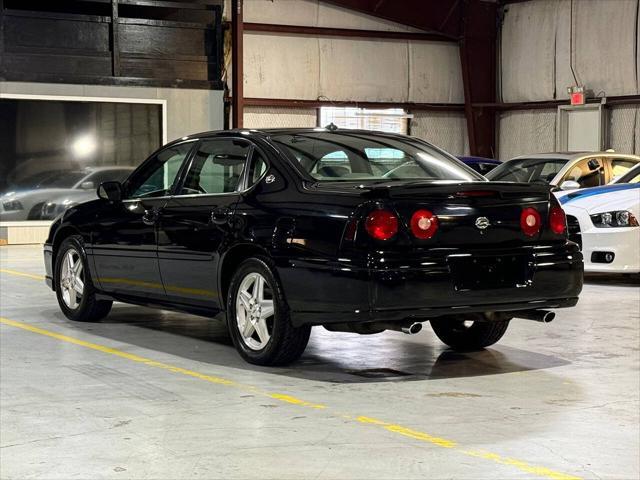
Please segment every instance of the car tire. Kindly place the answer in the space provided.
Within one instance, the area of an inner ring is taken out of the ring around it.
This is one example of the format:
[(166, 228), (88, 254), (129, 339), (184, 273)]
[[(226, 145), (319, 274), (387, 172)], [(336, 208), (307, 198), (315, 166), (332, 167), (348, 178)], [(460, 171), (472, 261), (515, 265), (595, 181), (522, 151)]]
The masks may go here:
[(466, 351), (480, 350), (496, 343), (503, 337), (509, 325), (510, 320), (481, 322), (452, 319), (444, 319), (440, 320), (431, 320), (431, 326), (437, 337), (444, 343), (455, 350)]
[(78, 236), (70, 236), (63, 241), (58, 250), (55, 263), (56, 296), (61, 310), (68, 319), (81, 322), (96, 322), (107, 316), (111, 309), (113, 301), (107, 300), (98, 300), (96, 296), (96, 290), (92, 283), (86, 255), (84, 251), (82, 237)]
[(238, 352), (249, 363), (266, 366), (286, 365), (295, 361), (303, 354), (309, 339), (311, 326), (295, 327), (291, 324), (290, 311), (285, 299), (281, 285), (276, 276), (273, 263), (267, 257), (255, 257), (243, 261), (236, 270), (231, 280), (227, 300), (227, 323), (232, 340)]

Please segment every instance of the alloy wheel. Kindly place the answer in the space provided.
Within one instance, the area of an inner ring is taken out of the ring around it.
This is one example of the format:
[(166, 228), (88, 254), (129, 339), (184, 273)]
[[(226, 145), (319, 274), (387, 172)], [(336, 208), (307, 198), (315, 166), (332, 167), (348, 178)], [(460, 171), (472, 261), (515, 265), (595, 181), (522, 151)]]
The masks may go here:
[(274, 307), (272, 288), (261, 274), (253, 272), (246, 275), (241, 282), (236, 295), (236, 319), (239, 333), (246, 346), (257, 351), (265, 348), (273, 333)]
[(62, 298), (66, 306), (73, 310), (77, 309), (81, 302), (84, 291), (84, 271), (81, 257), (77, 250), (71, 248), (65, 252), (60, 269), (60, 276), (59, 283), (62, 293)]

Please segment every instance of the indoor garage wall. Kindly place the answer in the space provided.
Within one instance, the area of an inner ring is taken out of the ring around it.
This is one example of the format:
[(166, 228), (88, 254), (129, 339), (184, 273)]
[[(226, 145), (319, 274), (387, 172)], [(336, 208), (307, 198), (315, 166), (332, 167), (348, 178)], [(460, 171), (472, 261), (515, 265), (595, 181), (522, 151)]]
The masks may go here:
[[(429, 103), (464, 103), (464, 98), (458, 45), (446, 42), (358, 38), (316, 37), (255, 32), (244, 32), (244, 96), (250, 98), (368, 102)], [(413, 32), (419, 30), (323, 3), (316, 0), (249, 0), (245, 2), (244, 22), (283, 24), (323, 27)], [(411, 123), (412, 133), (455, 153), (463, 153), (469, 150), (463, 113), (413, 112), (415, 117)], [(277, 127), (291, 121), (290, 126), (308, 126), (310, 121), (316, 126), (315, 113), (276, 108), (257, 108), (245, 107), (244, 127), (271, 127), (270, 119), (277, 119)]]
[[(573, 1), (573, 20), (571, 16), (571, 0), (533, 0), (526, 2), (510, 4), (505, 7), (504, 21), (501, 34), (500, 91), (502, 102), (542, 101), (568, 98), (567, 87), (575, 83), (569, 64), (572, 56), (577, 80), (599, 96), (635, 95), (639, 93), (638, 28), (640, 21), (638, 16), (639, 0)], [(503, 113), (498, 117), (500, 137), (500, 158), (505, 159), (530, 147), (529, 153), (556, 148), (551, 133), (552, 112), (545, 110)], [(640, 153), (636, 127), (637, 107), (614, 107), (611, 112), (610, 125), (610, 146), (620, 151)], [(540, 142), (525, 143), (528, 138), (535, 138), (542, 130), (543, 136)], [(516, 138), (502, 138), (513, 134), (526, 141), (519, 145)], [(570, 35), (573, 23), (573, 41)]]

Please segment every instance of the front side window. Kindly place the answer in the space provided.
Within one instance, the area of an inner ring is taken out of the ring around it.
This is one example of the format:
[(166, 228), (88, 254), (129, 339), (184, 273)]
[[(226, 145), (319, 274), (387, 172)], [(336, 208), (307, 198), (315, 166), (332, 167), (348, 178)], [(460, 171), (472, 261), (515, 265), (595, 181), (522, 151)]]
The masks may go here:
[(561, 183), (565, 181), (572, 181), (577, 182), (580, 186), (580, 188), (588, 188), (602, 185), (605, 183), (603, 161), (596, 158), (590, 158), (588, 159), (584, 159), (576, 163), (563, 178)]
[(387, 136), (348, 131), (332, 132), (319, 131), (294, 134), (274, 135), (271, 140), (298, 162), (301, 168), (319, 181), (391, 181), (412, 179), (431, 181), (451, 180), (456, 181), (482, 181), (482, 177), (465, 166), (460, 162), (425, 143), (412, 139), (399, 139), (392, 136)]
[(133, 198), (144, 198), (165, 196), (169, 194), (179, 172), (182, 164), (185, 158), (193, 146), (193, 142), (185, 142), (162, 150), (157, 154), (130, 178), (125, 187), (128, 197)]
[(179, 194), (181, 195), (230, 193), (237, 191), (250, 149), (250, 144), (244, 140), (226, 139), (214, 139), (212, 140), (203, 140), (194, 156)]
[(551, 183), (556, 176), (567, 163), (568, 159), (554, 158), (532, 158), (528, 159), (515, 159), (503, 163), (487, 173), (486, 177), (493, 181), (532, 183), (538, 183), (547, 184)]
[(634, 168), (630, 169), (627, 173), (618, 179), (617, 179), (615, 183), (640, 183), (640, 164), (637, 164)]
[(620, 177), (626, 174), (630, 169), (634, 167), (637, 163), (631, 160), (614, 158), (609, 161), (611, 161), (611, 165), (612, 179)]

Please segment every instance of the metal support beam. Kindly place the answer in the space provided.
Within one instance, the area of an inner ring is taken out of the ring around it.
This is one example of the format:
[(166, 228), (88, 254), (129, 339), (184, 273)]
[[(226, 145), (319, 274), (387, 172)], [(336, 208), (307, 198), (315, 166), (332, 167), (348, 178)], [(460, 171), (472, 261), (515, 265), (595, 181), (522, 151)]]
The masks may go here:
[(462, 68), (467, 125), (470, 149), (471, 154), (485, 157), (494, 158), (496, 154), (495, 141), (495, 111), (493, 107), (478, 107), (483, 104), (494, 104), (496, 100), (496, 67), (497, 8), (496, 4), (475, 0), (464, 0), (463, 6), (462, 29), (462, 36), (460, 42), (460, 53)]
[(263, 98), (244, 98), (243, 103), (247, 106), (275, 107), (290, 108), (319, 108), (323, 106), (355, 107), (376, 109), (391, 108), (401, 108), (410, 111), (453, 111), (460, 112), (464, 110), (464, 104), (430, 103), (410, 103), (388, 102), (374, 102), (346, 101), (287, 99)]
[(293, 35), (305, 35), (317, 37), (327, 36), (330, 37), (358, 37), (363, 38), (386, 39), (427, 41), (439, 41), (457, 43), (457, 38), (439, 33), (403, 32), (372, 30), (337, 28), (292, 25), (253, 23), (248, 22), (243, 25), (246, 32), (254, 32), (279, 33)]
[(119, 30), (118, 32), (119, 23), (118, 0), (111, 0), (111, 36), (112, 40), (111, 44), (112, 50), (112, 76), (119, 77), (121, 72), (120, 65)]
[(243, 123), (244, 98), (243, 89), (243, 13), (243, 0), (232, 0), (232, 96), (232, 124), (233, 128), (243, 128)]

